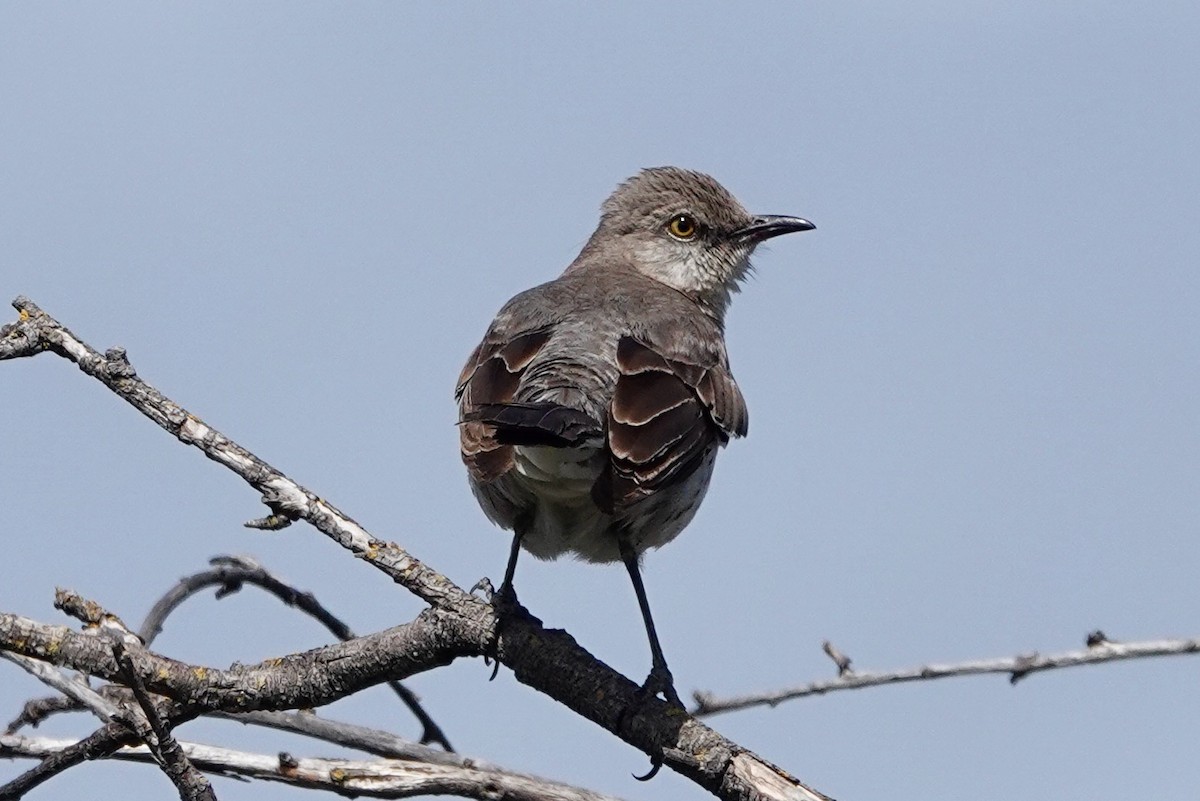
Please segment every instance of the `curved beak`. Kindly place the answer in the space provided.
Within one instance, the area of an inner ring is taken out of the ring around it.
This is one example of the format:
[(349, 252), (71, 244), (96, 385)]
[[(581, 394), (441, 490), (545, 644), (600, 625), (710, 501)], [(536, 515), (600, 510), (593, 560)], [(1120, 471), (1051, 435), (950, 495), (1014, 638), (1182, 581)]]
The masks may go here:
[(738, 238), (751, 241), (756, 244), (768, 239), (785, 234), (813, 230), (816, 226), (807, 220), (797, 217), (778, 215), (758, 215), (747, 225), (737, 230), (734, 235)]

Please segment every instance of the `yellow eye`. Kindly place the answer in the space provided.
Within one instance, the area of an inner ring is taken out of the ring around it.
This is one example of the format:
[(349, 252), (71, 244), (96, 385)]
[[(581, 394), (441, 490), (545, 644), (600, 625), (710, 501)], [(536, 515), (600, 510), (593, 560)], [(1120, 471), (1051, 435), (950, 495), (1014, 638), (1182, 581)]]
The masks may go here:
[(699, 230), (699, 226), (694, 217), (688, 214), (680, 214), (675, 216), (668, 222), (667, 227), (670, 234), (675, 237), (682, 240), (689, 240), (695, 237)]

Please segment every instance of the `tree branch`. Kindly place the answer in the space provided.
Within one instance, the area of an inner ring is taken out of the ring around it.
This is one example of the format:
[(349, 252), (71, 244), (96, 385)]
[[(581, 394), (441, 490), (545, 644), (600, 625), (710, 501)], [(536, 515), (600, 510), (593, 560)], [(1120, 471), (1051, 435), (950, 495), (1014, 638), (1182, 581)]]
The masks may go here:
[[(137, 663), (137, 674), (149, 690), (204, 710), (243, 711), (262, 709), (290, 709), (321, 706), (392, 678), (402, 678), (450, 663), (455, 656), (482, 654), (483, 640), (479, 632), (461, 625), (460, 619), (438, 610), (426, 610), (416, 620), (378, 633), (249, 666), (236, 665), (226, 670), (182, 663), (146, 650)], [(65, 627), (44, 624), (16, 615), (0, 612), (0, 649), (78, 670), (111, 681), (123, 683), (124, 676), (106, 637), (77, 633)]]
[[(324, 790), (343, 795), (382, 798), (405, 798), (424, 795), (454, 795), (486, 801), (502, 798), (508, 801), (620, 801), (612, 797), (537, 777), (474, 767), (423, 764), (402, 760), (297, 759), (286, 754), (272, 756), (184, 742), (179, 745), (193, 763), (209, 772), (273, 781), (310, 789)], [(0, 735), (0, 757), (48, 758), (74, 746), (74, 741), (11, 735)], [(108, 756), (113, 759), (150, 763), (154, 759), (147, 748), (140, 746), (121, 749)]]
[[(149, 690), (210, 710), (284, 709), (323, 704), (374, 683), (408, 676), (452, 661), (456, 656), (481, 655), (493, 642), (496, 659), (513, 670), (517, 680), (549, 696), (723, 799), (824, 799), (794, 777), (719, 734), (676, 707), (640, 693), (641, 687), (597, 660), (564, 632), (544, 629), (540, 621), (519, 609), (499, 620), (492, 607), (417, 560), (400, 546), (374, 538), (360, 525), (141, 381), (120, 348), (99, 354), (23, 296), (14, 302), (19, 321), (0, 327), (0, 361), (50, 351), (69, 359), (170, 433), (239, 475), (260, 492), (273, 515), (255, 524), (276, 526), (301, 518), (433, 606), (412, 622), (377, 634), (248, 668), (237, 666), (227, 671), (196, 669), (148, 652), (138, 663), (139, 674)], [(86, 644), (64, 627), (46, 627), (16, 615), (0, 614), (0, 647), (57, 664), (72, 664), (110, 680), (118, 678), (111, 652)], [(367, 671), (349, 672), (347, 663), (365, 666)], [(153, 666), (152, 675), (142, 675), (142, 667)]]
[(120, 639), (113, 640), (113, 653), (136, 700), (142, 716), (129, 715), (132, 720), (127, 721), (149, 749), (155, 761), (176, 787), (182, 801), (217, 801), (217, 797), (209, 782), (193, 765), (171, 732), (171, 727), (160, 714), (156, 702), (147, 691), (135, 666), (135, 654), (131, 652), (132, 648)]
[[(880, 672), (857, 672), (846, 669), (835, 679), (813, 682), (787, 689), (720, 698), (709, 692), (697, 691), (694, 695), (696, 706), (691, 713), (697, 716), (707, 716), (759, 706), (775, 706), (782, 702), (831, 692), (894, 684), (982, 674), (1007, 674), (1012, 685), (1033, 673), (1134, 659), (1195, 654), (1200, 652), (1200, 639), (1178, 639), (1121, 643), (1110, 641), (1095, 633), (1088, 636), (1088, 645), (1085, 649), (1042, 655), (1035, 652), (1018, 656), (944, 664), (929, 664), (900, 670)], [(850, 661), (839, 653), (848, 665)]]
[[(299, 590), (269, 571), (254, 559), (244, 556), (217, 556), (210, 560), (214, 568), (182, 578), (154, 604), (139, 630), (139, 634), (148, 647), (161, 631), (166, 618), (185, 600), (208, 586), (219, 586), (215, 596), (220, 599), (236, 592), (245, 584), (259, 587), (276, 597), (290, 607), (297, 608), (319, 621), (341, 641), (348, 641), (357, 637), (350, 627), (322, 605), (312, 593)], [(423, 728), (421, 744), (437, 743), (447, 751), (454, 751), (445, 734), (421, 704), (417, 695), (397, 681), (388, 681), (388, 685), (415, 715)]]
[[(123, 722), (114, 720), (82, 740), (66, 743), (63, 748), (46, 753), (41, 763), (0, 787), (0, 801), (15, 801), (39, 785), (68, 769), (83, 762), (107, 757), (121, 747), (136, 741)], [(0, 742), (9, 737), (19, 737), (19, 735), (2, 735)]]
[[(0, 650), (0, 657), (16, 664), (47, 685), (62, 692), (68, 700), (66, 708), (74, 710), (81, 709), (89, 709), (105, 723), (117, 713), (117, 707), (95, 690), (88, 686), (85, 681), (77, 677), (66, 675), (48, 663), (26, 656), (20, 655), (7, 650)], [(39, 721), (46, 716), (45, 711), (36, 711), (30, 708), (35, 702), (30, 701), (26, 706), (20, 716), (9, 724), (8, 731), (14, 731), (26, 722)], [(60, 706), (43, 699), (40, 707)]]

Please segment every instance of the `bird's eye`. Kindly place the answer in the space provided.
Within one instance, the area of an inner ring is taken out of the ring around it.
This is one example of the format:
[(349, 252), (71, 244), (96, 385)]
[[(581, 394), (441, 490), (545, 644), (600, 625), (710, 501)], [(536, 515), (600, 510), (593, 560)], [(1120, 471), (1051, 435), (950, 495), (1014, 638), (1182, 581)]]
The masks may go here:
[(694, 238), (699, 231), (699, 225), (693, 216), (687, 214), (679, 214), (670, 219), (667, 225), (667, 229), (670, 234), (676, 238), (682, 240), (689, 240)]

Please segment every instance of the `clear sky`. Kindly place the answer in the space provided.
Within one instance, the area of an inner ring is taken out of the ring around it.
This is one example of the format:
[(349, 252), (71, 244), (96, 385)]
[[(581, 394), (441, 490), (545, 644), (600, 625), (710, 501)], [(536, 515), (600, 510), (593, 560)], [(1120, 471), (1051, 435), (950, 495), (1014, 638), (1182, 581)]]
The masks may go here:
[[(1124, 640), (1200, 635), (1200, 150), (1200, 8), (1194, 3), (1039, 2), (559, 4), (3, 4), (0, 8), (0, 300), (25, 293), (95, 346), (125, 345), (139, 374), (231, 437), (465, 586), (502, 572), (508, 544), (471, 499), (456, 449), (452, 385), (494, 311), (513, 293), (558, 274), (593, 230), (600, 201), (640, 167), (672, 163), (712, 173), (754, 211), (803, 215), (819, 229), (771, 243), (729, 316), (730, 359), (750, 406), (750, 435), (722, 453), (705, 507), (682, 537), (645, 560), (648, 591), (681, 694), (762, 690), (833, 675), (819, 644), (828, 637), (865, 669), (1073, 648), (1095, 627)], [(71, 587), (135, 622), (173, 581), (221, 553), (250, 553), (324, 600), (363, 633), (412, 618), (419, 603), (304, 525), (266, 535), (239, 526), (263, 510), (240, 480), (180, 445), (64, 361), (46, 356), (0, 366), (0, 502), (5, 520), (0, 609), (63, 623), (51, 605), (55, 585)], [(715, 727), (838, 799), (1188, 798), (1200, 783), (1198, 661), (1174, 658), (1034, 676), (1014, 688), (997, 676), (844, 693), (713, 719)], [(672, 774), (638, 785), (645, 757), (513, 680), (468, 660), (411, 682), (462, 752), (633, 799), (695, 799), (701, 792)], [(637, 680), (650, 663), (635, 603), (622, 568), (523, 561), (516, 586), (533, 612)], [(224, 667), (327, 643), (318, 625), (249, 590), (219, 603), (197, 598), (172, 618), (156, 647), (173, 657)], [(86, 765), (42, 788), (37, 799), (175, 796), (165, 777), (149, 766)], [(215, 723), (184, 726), (180, 737), (304, 755), (330, 752), (321, 745)], [(335, 706), (329, 714), (415, 735), (418, 729), (384, 688)], [(0, 719), (9, 720), (40, 685), (0, 662)], [(221, 799), (300, 799), (302, 791), (216, 780)], [(43, 727), (52, 734), (92, 730), (79, 717)], [(29, 766), (0, 763), (0, 779)]]

